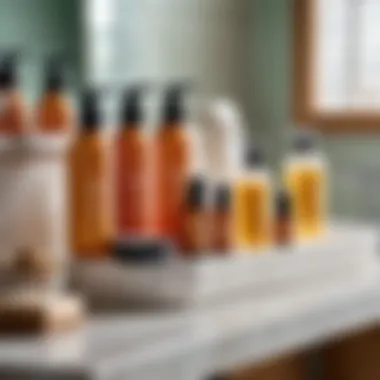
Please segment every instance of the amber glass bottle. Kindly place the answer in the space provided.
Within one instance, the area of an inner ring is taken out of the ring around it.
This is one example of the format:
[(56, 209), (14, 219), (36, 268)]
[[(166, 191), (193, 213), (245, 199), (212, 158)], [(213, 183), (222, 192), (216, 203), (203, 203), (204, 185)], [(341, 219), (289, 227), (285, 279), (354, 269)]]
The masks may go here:
[(182, 254), (189, 256), (204, 254), (210, 247), (210, 231), (209, 214), (207, 198), (207, 184), (203, 178), (193, 177), (191, 179), (186, 187), (185, 196), (185, 202), (181, 209), (180, 242), (179, 247)]
[(326, 161), (323, 155), (316, 147), (314, 137), (309, 133), (303, 132), (296, 137), (293, 152), (287, 160), (285, 164), (285, 169), (284, 173), (286, 186), (292, 199), (295, 231), (297, 240), (308, 240), (316, 238), (322, 235), (325, 230), (327, 217), (327, 168)]
[(145, 236), (151, 233), (152, 225), (152, 195), (153, 191), (152, 174), (152, 144), (144, 130), (144, 117), (141, 102), (141, 94), (142, 88), (134, 87), (125, 92), (121, 109), (120, 131), (116, 136), (116, 186), (115, 184), (116, 198), (117, 232), (119, 236)]
[(258, 149), (251, 148), (247, 152), (245, 159), (246, 169), (237, 180), (235, 185), (234, 204), (234, 218), (235, 242), (239, 248), (249, 251), (266, 248), (272, 244), (273, 238), (272, 228), (273, 222), (272, 188), (269, 171), (265, 164), (262, 152)]
[(274, 235), (275, 243), (279, 246), (287, 246), (291, 245), (294, 241), (294, 230), (293, 223), (294, 225), (293, 217), (291, 200), (289, 195), (286, 190), (281, 190), (276, 194), (275, 205), (275, 214), (274, 231)]
[(70, 155), (69, 169), (71, 218), (70, 223), (72, 249), (79, 257), (88, 258), (94, 258), (106, 255), (112, 236), (112, 221), (110, 191), (109, 187), (111, 182), (110, 176), (109, 153), (106, 142), (100, 132), (101, 120), (96, 93), (91, 90), (84, 95), (81, 113), (80, 130), (71, 150)]
[(171, 239), (178, 244), (181, 224), (181, 211), (185, 201), (186, 187), (190, 172), (190, 163), (192, 150), (190, 137), (185, 124), (185, 109), (182, 94), (184, 89), (180, 86), (171, 86), (166, 93), (163, 110), (163, 122), (157, 133), (155, 141), (156, 155), (156, 166), (155, 174), (156, 184), (156, 195), (155, 200), (156, 205), (155, 214), (156, 224), (160, 234)]
[(65, 86), (61, 62), (57, 59), (53, 58), (47, 62), (45, 69), (46, 82), (45, 83), (45, 89), (36, 110), (36, 130), (46, 133), (65, 133), (70, 132), (73, 128), (73, 119), (72, 110), (65, 92)]
[(17, 55), (13, 54), (8, 54), (0, 58), (0, 134), (17, 135), (24, 133), (28, 129), (27, 116), (27, 112), (24, 98), (18, 86), (18, 79), (16, 71), (16, 63)]
[(218, 254), (226, 254), (233, 248), (232, 235), (232, 230), (231, 189), (227, 184), (218, 184), (215, 190), (214, 202), (213, 203), (213, 208), (211, 212), (211, 226), (212, 230), (211, 237), (211, 248)]

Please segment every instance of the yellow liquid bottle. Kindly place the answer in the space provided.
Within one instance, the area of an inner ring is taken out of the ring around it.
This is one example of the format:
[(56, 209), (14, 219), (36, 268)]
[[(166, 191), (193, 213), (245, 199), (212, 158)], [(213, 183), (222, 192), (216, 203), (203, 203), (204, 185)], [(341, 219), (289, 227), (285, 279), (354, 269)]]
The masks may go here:
[(327, 172), (326, 163), (323, 155), (315, 150), (313, 141), (311, 137), (307, 135), (302, 135), (297, 140), (295, 145), (296, 151), (286, 162), (284, 173), (284, 180), (292, 201), (294, 221), (294, 228), (297, 241), (306, 241), (315, 239), (323, 235), (326, 229), (326, 224), (328, 216), (327, 211)]
[(272, 226), (273, 226), (272, 187), (269, 172), (263, 164), (262, 153), (257, 150), (251, 150), (247, 157), (246, 163), (248, 167), (246, 172), (242, 174), (235, 184), (235, 189), (233, 199), (234, 205), (233, 209), (234, 239), (237, 248), (251, 252), (267, 248), (272, 244), (273, 240)]

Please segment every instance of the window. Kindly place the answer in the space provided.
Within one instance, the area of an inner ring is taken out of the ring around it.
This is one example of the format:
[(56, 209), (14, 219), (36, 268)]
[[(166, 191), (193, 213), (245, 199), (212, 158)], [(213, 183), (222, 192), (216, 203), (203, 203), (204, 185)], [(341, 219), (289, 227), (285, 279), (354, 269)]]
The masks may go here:
[(294, 78), (295, 82), (294, 91), (294, 113), (295, 121), (299, 123), (311, 123), (316, 127), (328, 132), (347, 131), (367, 131), (380, 130), (380, 0), (294, 0)]

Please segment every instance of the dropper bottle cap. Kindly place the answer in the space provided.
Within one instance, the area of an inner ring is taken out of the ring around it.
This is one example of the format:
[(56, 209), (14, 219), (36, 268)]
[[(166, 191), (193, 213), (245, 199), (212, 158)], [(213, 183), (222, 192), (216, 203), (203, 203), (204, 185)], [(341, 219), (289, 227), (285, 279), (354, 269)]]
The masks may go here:
[(53, 92), (60, 91), (64, 88), (65, 84), (63, 65), (62, 59), (57, 56), (53, 56), (48, 58), (45, 64), (45, 90), (48, 92)]
[(291, 200), (289, 194), (286, 190), (282, 189), (280, 189), (276, 195), (276, 202), (275, 200), (276, 206), (276, 212), (278, 217), (281, 218), (289, 218), (291, 214), (292, 210)]
[(100, 110), (99, 99), (99, 95), (97, 91), (93, 89), (88, 89), (83, 93), (81, 101), (81, 110), (80, 117), (81, 129), (86, 132), (92, 132), (98, 130), (102, 125), (103, 120), (102, 119), (102, 114)]
[(167, 125), (174, 124), (180, 126), (185, 124), (182, 122), (186, 120), (187, 114), (187, 110), (185, 104), (184, 97), (184, 93), (187, 88), (187, 85), (178, 83), (179, 84), (173, 84), (168, 87), (165, 94), (163, 108), (163, 123)]
[(294, 140), (294, 150), (300, 153), (304, 153), (309, 152), (315, 150), (316, 146), (316, 135), (309, 131), (302, 131), (297, 133)]
[(231, 203), (231, 191), (230, 187), (226, 184), (220, 184), (216, 186), (215, 195), (215, 209), (222, 212), (227, 211), (230, 209)]
[(245, 163), (248, 168), (252, 168), (261, 167), (265, 165), (265, 159), (263, 151), (260, 148), (256, 147), (250, 147), (246, 150), (245, 159)]
[(17, 77), (16, 67), (18, 55), (17, 53), (7, 53), (0, 56), (0, 89), (8, 89), (16, 86), (18, 78)]
[(207, 199), (207, 186), (205, 181), (202, 177), (198, 176), (193, 176), (189, 181), (187, 188), (186, 201), (187, 207), (193, 210), (198, 210), (203, 209), (206, 203)]
[(121, 108), (121, 123), (124, 128), (137, 128), (142, 125), (144, 118), (144, 114), (142, 104), (142, 94), (146, 87), (140, 86), (132, 86), (134, 87), (127, 88), (124, 93), (123, 96)]

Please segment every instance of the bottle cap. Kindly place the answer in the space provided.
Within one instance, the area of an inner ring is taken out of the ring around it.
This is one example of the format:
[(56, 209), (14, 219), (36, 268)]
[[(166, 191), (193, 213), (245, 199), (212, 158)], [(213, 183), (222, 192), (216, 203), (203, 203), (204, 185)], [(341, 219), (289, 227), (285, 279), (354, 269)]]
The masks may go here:
[(173, 255), (173, 248), (169, 241), (163, 239), (143, 238), (136, 239), (130, 238), (121, 238), (116, 241), (113, 248), (113, 255), (116, 259), (127, 263), (144, 264), (163, 262)]
[(312, 132), (308, 131), (302, 131), (297, 133), (294, 140), (294, 147), (295, 151), (300, 152), (306, 152), (314, 150), (316, 146), (316, 137)]
[(182, 122), (186, 119), (187, 113), (184, 100), (184, 93), (187, 88), (186, 84), (172, 84), (167, 88), (164, 100), (163, 109), (163, 124), (175, 124), (179, 126), (184, 124)]
[(133, 86), (133, 87), (126, 89), (123, 96), (121, 108), (121, 124), (126, 128), (132, 127), (136, 127), (140, 126), (144, 118), (144, 113), (143, 113), (141, 96), (145, 88), (141, 86)]
[(246, 152), (245, 157), (245, 162), (247, 167), (251, 168), (263, 166), (265, 163), (265, 159), (263, 151), (260, 148), (256, 147), (249, 147)]
[(60, 57), (56, 56), (52, 56), (47, 59), (45, 65), (45, 91), (58, 91), (62, 90), (65, 85), (65, 82), (63, 66), (63, 61)]
[(186, 199), (186, 203), (189, 208), (194, 209), (199, 209), (204, 207), (206, 203), (207, 199), (207, 187), (206, 183), (204, 179), (200, 177), (194, 177), (190, 179), (187, 188)]
[(99, 129), (102, 125), (103, 120), (102, 119), (102, 115), (100, 110), (99, 99), (99, 95), (97, 91), (93, 89), (88, 89), (82, 94), (81, 105), (81, 112), (80, 117), (81, 129), (84, 131), (94, 131)]
[(292, 211), (291, 200), (289, 194), (285, 190), (281, 190), (277, 193), (276, 198), (276, 213), (278, 217), (286, 217), (286, 218), (290, 217)]
[(216, 187), (215, 194), (215, 206), (216, 210), (222, 211), (226, 211), (230, 209), (231, 203), (231, 191), (230, 187), (226, 184), (221, 184)]
[(17, 53), (7, 53), (0, 56), (0, 89), (7, 89), (13, 87), (17, 84), (17, 78), (16, 67), (18, 55)]

